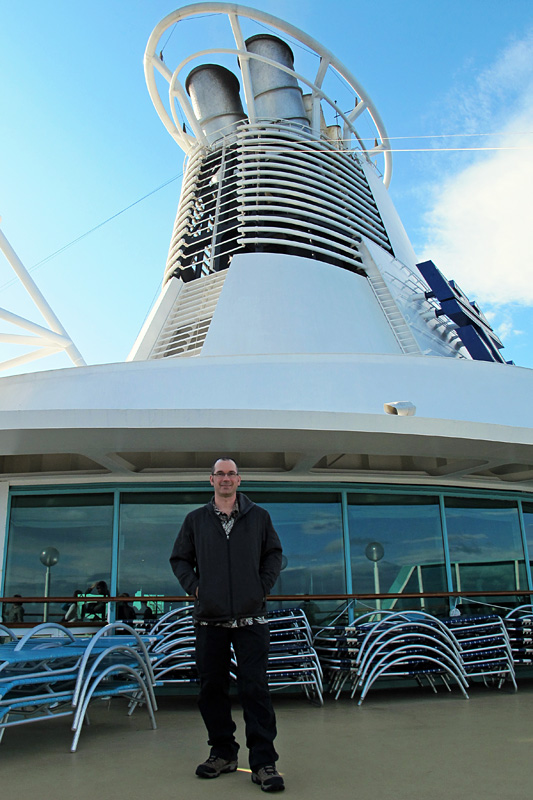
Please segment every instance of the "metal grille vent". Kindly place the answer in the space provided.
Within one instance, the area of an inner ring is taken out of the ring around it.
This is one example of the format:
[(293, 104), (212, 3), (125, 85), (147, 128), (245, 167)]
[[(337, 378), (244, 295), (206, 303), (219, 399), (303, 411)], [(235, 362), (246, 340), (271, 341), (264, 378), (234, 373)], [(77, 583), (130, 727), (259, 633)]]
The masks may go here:
[(318, 140), (304, 130), (281, 122), (269, 124), (244, 122), (218, 149), (197, 148), (189, 160), (167, 263), (166, 278), (176, 275), (187, 281), (228, 268), (233, 253), (242, 252), (278, 252), (308, 257), (364, 274), (359, 248), (362, 234), (392, 254), (390, 242), (357, 154), (327, 139)]
[(241, 127), (238, 134), (239, 183), (238, 192), (242, 242), (245, 249), (257, 249), (303, 255), (356, 271), (363, 271), (359, 252), (360, 234), (365, 235), (387, 250), (392, 251), (384, 226), (357, 156), (324, 140), (317, 141), (303, 131), (295, 135), (294, 127), (281, 125), (267, 127), (249, 124)]
[(151, 359), (197, 355), (201, 352), (226, 275), (225, 271), (203, 277), (202, 279), (185, 285), (177, 298), (175, 306), (170, 313), (150, 356)]

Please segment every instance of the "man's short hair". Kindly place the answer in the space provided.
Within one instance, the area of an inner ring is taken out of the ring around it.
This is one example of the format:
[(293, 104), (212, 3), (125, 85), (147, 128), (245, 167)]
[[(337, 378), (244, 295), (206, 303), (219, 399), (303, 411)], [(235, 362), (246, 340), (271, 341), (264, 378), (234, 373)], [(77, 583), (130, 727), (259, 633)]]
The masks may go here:
[(229, 456), (220, 456), (215, 459), (215, 460), (212, 465), (211, 470), (211, 474), (214, 474), (215, 466), (218, 462), (219, 461), (232, 461), (235, 465), (237, 474), (239, 474), (239, 468), (237, 463), (233, 457)]

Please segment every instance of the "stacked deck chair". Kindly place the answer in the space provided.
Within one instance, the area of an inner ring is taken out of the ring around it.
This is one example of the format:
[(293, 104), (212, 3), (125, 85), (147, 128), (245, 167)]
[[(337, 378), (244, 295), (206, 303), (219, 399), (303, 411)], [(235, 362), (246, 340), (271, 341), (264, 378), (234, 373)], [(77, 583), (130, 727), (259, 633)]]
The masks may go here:
[(468, 685), (457, 642), (440, 620), (424, 612), (412, 611), (391, 614), (374, 624), (363, 623), (364, 638), (361, 643), (357, 660), (357, 681), (353, 683), (351, 693), (352, 698), (359, 692), (358, 705), (361, 705), (372, 685), (380, 678), (415, 680), (420, 686), (429, 685), (435, 693), (439, 682), (451, 691), (450, 682), (457, 683), (464, 697), (468, 698), (467, 689)]
[(337, 700), (345, 685), (351, 686), (358, 676), (359, 666), (358, 656), (361, 644), (368, 631), (372, 630), (375, 623), (397, 612), (387, 610), (373, 610), (358, 617), (356, 625), (344, 625), (334, 624), (320, 628), (314, 636), (313, 642), (323, 668), (330, 691)]
[[(269, 686), (272, 690), (296, 687), (302, 690), (311, 701), (322, 703), (322, 673), (318, 657), (312, 645), (310, 627), (302, 609), (296, 608), (270, 612), (267, 614), (271, 635), (268, 669)], [(151, 629), (150, 634), (155, 640), (149, 649), (157, 687), (177, 685), (198, 685), (198, 675), (195, 663), (195, 632), (191, 605), (183, 609), (169, 612)], [(237, 665), (233, 657), (231, 677), (236, 681)]]
[(88, 706), (94, 698), (107, 699), (122, 696), (130, 699), (140, 694), (147, 707), (152, 727), (156, 727), (154, 713), (157, 707), (153, 690), (154, 678), (145, 642), (133, 629), (122, 623), (115, 623), (105, 626), (93, 637), (74, 637), (69, 630), (56, 623), (42, 623), (29, 631), (19, 640), (11, 631), (6, 643), (0, 645), (0, 740), (8, 727), (59, 717), (72, 717), (73, 737), (71, 751), (76, 750), (84, 721), (88, 722)]
[(150, 656), (157, 687), (166, 686), (187, 685), (196, 686), (198, 682), (198, 675), (195, 662), (195, 632), (192, 614), (193, 606), (189, 605), (179, 609), (171, 611), (160, 618), (150, 631), (150, 635), (154, 640), (150, 647)]
[[(370, 689), (378, 679), (411, 679), (421, 686), (429, 685), (435, 693), (439, 682), (451, 691), (451, 682), (458, 684), (463, 696), (467, 698), (467, 682), (458, 645), (454, 638), (438, 619), (424, 612), (413, 611), (409, 612), (371, 612), (359, 618), (356, 624), (345, 627), (343, 633), (330, 637), (331, 643), (336, 637), (337, 645), (328, 649), (326, 666), (331, 681), (330, 687), (336, 698), (346, 685), (352, 698), (359, 694), (358, 705), (361, 705)], [(321, 656), (327, 646), (327, 637), (331, 632), (324, 628), (315, 639), (315, 644)]]
[(515, 668), (522, 666), (531, 666), (533, 663), (533, 606), (528, 604), (517, 607), (508, 613), (504, 619), (504, 624), (509, 637), (513, 661)]
[(268, 678), (270, 690), (300, 688), (311, 702), (321, 705), (323, 701), (322, 668), (317, 654), (312, 642), (312, 633), (307, 619), (301, 607), (269, 611), (267, 617), (270, 630), (270, 647), (268, 665)]
[(352, 629), (349, 639), (346, 626), (337, 626), (333, 625), (321, 628), (314, 636), (313, 643), (323, 669), (325, 679), (332, 694), (337, 700), (346, 682), (350, 684), (356, 674), (357, 668), (356, 661), (360, 644), (357, 633), (354, 635)]
[(500, 689), (507, 679), (512, 683), (515, 690), (517, 689), (511, 644), (507, 630), (502, 618), (497, 615), (481, 615), (479, 616), (459, 616), (446, 618), (442, 621), (458, 642), (465, 671), (469, 681), (479, 678), (488, 686), (495, 686)]
[(160, 635), (171, 628), (175, 624), (179, 624), (182, 620), (188, 623), (192, 623), (192, 612), (194, 607), (191, 603), (180, 608), (171, 610), (167, 612), (154, 622), (150, 631), (151, 635)]

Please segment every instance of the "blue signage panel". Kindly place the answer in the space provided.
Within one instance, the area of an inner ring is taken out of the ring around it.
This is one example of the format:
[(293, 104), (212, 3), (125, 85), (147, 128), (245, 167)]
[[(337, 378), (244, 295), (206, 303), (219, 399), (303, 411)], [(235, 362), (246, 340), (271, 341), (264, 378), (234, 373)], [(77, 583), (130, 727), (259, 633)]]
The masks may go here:
[(471, 301), (453, 280), (448, 281), (431, 260), (417, 264), (417, 268), (432, 290), (425, 296), (434, 298), (440, 303), (440, 309), (436, 310), (436, 316), (445, 315), (458, 325), (456, 332), (473, 359), (506, 363), (499, 350), (503, 348), (503, 344), (491, 327), (476, 303)]

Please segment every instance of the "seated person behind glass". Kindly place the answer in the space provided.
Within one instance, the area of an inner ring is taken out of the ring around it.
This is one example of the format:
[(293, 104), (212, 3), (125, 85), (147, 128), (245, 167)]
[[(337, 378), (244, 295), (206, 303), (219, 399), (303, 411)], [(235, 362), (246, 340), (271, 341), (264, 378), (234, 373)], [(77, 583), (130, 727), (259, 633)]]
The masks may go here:
[(150, 606), (144, 600), (141, 604), (141, 611), (143, 620), (151, 620), (155, 619), (154, 613)]
[[(20, 602), (9, 604), (4, 604), (3, 611), (3, 621), (6, 623), (22, 623), (24, 620), (24, 608)], [(14, 597), (21, 597), (21, 594), (15, 594)]]
[[(78, 621), (82, 612), (82, 608), (81, 604), (74, 602), (63, 604), (62, 609), (65, 613), (60, 623), (69, 623)], [(83, 593), (79, 590), (76, 590), (73, 594), (73, 598), (83, 597)]]
[(116, 608), (116, 619), (127, 623), (136, 619), (136, 614), (134, 608), (130, 604), (129, 600), (130, 596), (128, 592), (122, 592), (120, 597), (129, 599), (117, 603)]
[[(86, 616), (100, 616), (103, 620), (106, 610), (106, 602), (92, 602), (83, 604), (82, 609), (82, 619)], [(106, 581), (98, 581), (88, 588), (86, 594), (96, 595), (102, 597), (109, 597), (110, 593)]]

